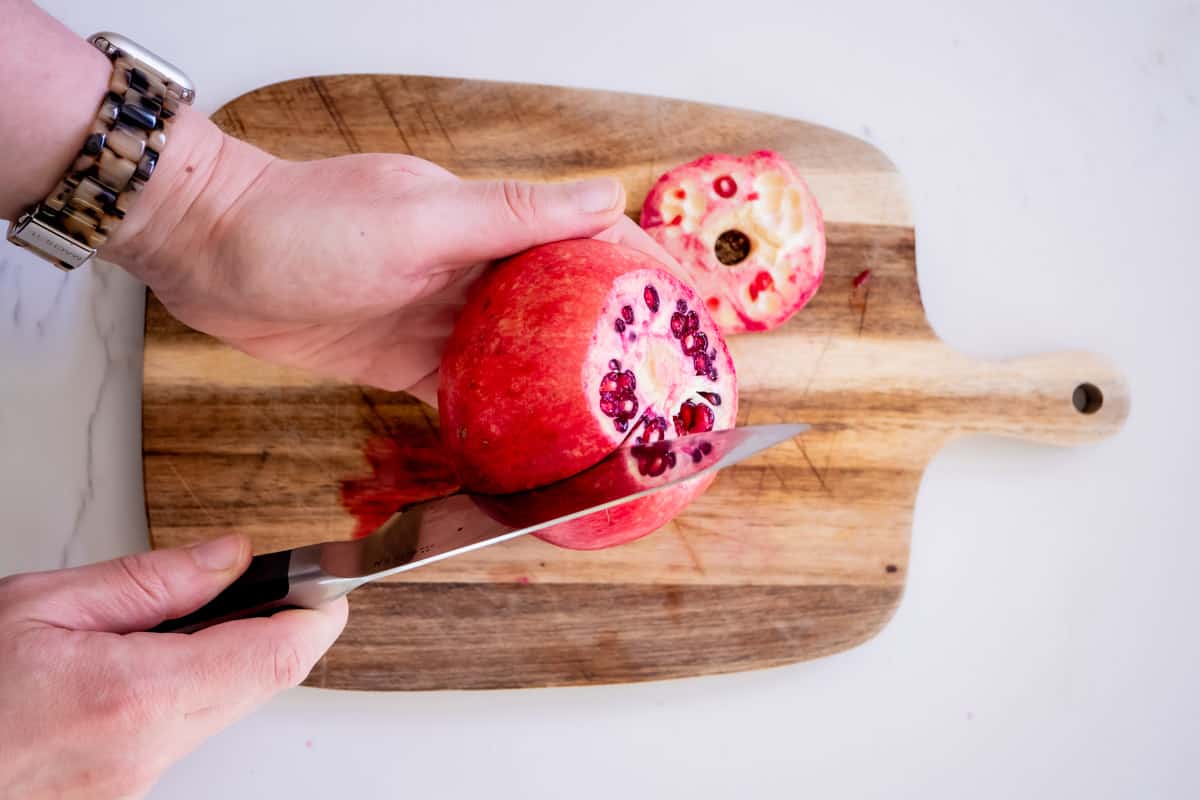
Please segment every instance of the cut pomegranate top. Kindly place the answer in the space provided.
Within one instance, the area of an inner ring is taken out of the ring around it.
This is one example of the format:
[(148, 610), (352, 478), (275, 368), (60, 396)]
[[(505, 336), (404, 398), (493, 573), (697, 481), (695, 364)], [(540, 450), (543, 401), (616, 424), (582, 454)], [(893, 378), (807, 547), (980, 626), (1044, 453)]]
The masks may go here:
[(824, 271), (825, 241), (822, 215), (814, 197), (793, 166), (779, 154), (764, 150), (742, 157), (720, 154), (707, 155), (666, 172), (654, 186), (643, 204), (641, 225), (679, 261), (705, 300), (705, 304), (724, 333), (768, 329), (782, 323), (805, 305), (818, 290)]
[(594, 240), (577, 240), (540, 246), (499, 264), (476, 285), (448, 343), (442, 362), (439, 401), (443, 438), (467, 487), (484, 492), (511, 492), (548, 484), (593, 465), (627, 439), (649, 443), (691, 432), (732, 427), (736, 416), (736, 376), (725, 343), (695, 292), (641, 252)]

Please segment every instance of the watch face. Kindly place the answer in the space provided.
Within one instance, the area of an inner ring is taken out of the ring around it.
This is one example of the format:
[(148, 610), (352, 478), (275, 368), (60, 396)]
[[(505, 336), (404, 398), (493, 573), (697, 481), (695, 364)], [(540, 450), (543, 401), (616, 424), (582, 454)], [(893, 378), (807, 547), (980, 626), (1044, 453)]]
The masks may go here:
[(110, 58), (114, 58), (120, 52), (156, 74), (166, 81), (179, 87), (182, 101), (191, 105), (195, 95), (194, 85), (183, 71), (127, 37), (111, 32), (100, 32), (93, 35), (87, 40)]

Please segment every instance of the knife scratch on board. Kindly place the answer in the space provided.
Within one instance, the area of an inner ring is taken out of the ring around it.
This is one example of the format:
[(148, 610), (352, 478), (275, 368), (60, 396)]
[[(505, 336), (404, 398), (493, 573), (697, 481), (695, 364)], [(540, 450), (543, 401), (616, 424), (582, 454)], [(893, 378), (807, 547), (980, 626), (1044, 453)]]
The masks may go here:
[(177, 478), (190, 497), (194, 500), (197, 505), (214, 524), (218, 524), (218, 521), (208, 507), (204, 505), (180, 472), (176, 467), (170, 457), (164, 456), (163, 458), (168, 467)]
[(799, 438), (793, 440), (795, 442), (810, 470), (815, 477), (826, 494), (832, 497), (833, 494), (826, 482), (824, 478), (815, 466), (808, 454), (804, 444)]
[(696, 572), (702, 575), (707, 574), (699, 555), (687, 537), (677, 517), (671, 524), (674, 532), (678, 537), (692, 564)]

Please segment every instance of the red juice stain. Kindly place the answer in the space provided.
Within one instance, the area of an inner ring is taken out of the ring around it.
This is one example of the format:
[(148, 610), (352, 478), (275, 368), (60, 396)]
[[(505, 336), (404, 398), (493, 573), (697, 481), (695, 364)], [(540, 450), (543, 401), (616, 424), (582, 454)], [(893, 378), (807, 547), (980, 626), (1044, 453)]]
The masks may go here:
[(853, 288), (857, 289), (864, 285), (871, 277), (871, 269), (865, 269), (854, 278), (852, 282)]
[(527, 585), (531, 582), (528, 576), (521, 576), (516, 579), (517, 583), (521, 585)]
[(460, 488), (460, 482), (436, 432), (427, 426), (410, 426), (391, 430), (385, 435), (373, 435), (364, 443), (363, 453), (372, 471), (372, 475), (341, 480), (340, 500), (343, 507), (356, 519), (355, 538), (370, 534), (393, 514), (405, 506), (449, 494)]

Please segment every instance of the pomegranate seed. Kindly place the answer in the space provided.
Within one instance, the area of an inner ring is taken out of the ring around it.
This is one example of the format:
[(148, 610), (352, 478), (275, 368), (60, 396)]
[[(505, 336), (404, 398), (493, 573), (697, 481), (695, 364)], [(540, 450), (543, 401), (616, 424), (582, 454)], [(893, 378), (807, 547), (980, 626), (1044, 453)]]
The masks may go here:
[(682, 219), (682, 215), (675, 215), (667, 224), (671, 226), (676, 226), (681, 225)]
[(724, 198), (732, 197), (737, 191), (737, 184), (731, 176), (727, 175), (722, 175), (715, 179), (713, 186), (715, 192), (720, 196)]
[(693, 422), (689, 427), (689, 432), (707, 432), (712, 430), (715, 422), (715, 415), (712, 409), (706, 405), (700, 404), (695, 407)]
[(699, 448), (703, 454), (707, 455), (711, 453), (713, 448), (711, 443), (706, 441), (700, 442)]
[(659, 452), (652, 455), (646, 456), (639, 460), (639, 473), (652, 477), (656, 477), (664, 473), (668, 465), (666, 460)]
[(687, 303), (681, 299), (677, 301), (676, 310), (681, 313), (687, 311)]
[(686, 332), (694, 332), (699, 330), (699, 321), (697, 313), (694, 311), (689, 311), (686, 316), (686, 321), (687, 325), (685, 329)]
[(710, 365), (707, 372), (707, 376), (710, 380), (715, 382), (718, 378), (718, 373), (715, 367)]
[(600, 389), (601, 394), (612, 393), (618, 391), (619, 387), (619, 380), (620, 374), (614, 371), (605, 375), (601, 382)]
[(627, 420), (635, 415), (638, 409), (638, 401), (633, 395), (627, 394), (622, 397), (620, 401), (620, 416)]
[(693, 356), (693, 365), (695, 370), (695, 374), (701, 376), (706, 374), (711, 366), (705, 353), (698, 353)]
[(676, 465), (676, 455), (673, 451), (668, 451), (664, 457), (667, 463), (670, 468), (674, 468)]
[(774, 289), (774, 283), (770, 274), (764, 271), (760, 271), (748, 288), (751, 301), (756, 301), (761, 292)]
[(720, 406), (722, 401), (720, 395), (716, 393), (700, 391), (698, 394), (711, 404), (714, 406)]
[(670, 320), (670, 329), (673, 336), (678, 339), (685, 333), (686, 327), (686, 319), (682, 313), (674, 312)]
[(619, 401), (611, 395), (602, 395), (600, 402), (600, 409), (606, 416), (613, 417), (617, 416), (619, 411)]
[(628, 420), (623, 417), (618, 417), (614, 419), (614, 425), (616, 430), (623, 433), (627, 431), (628, 427)]
[(691, 457), (694, 463), (698, 463), (701, 461), (703, 456), (700, 449), (692, 450)]
[(626, 304), (621, 311), (622, 317), (625, 323), (630, 324), (634, 323), (634, 316), (632, 307)]
[(622, 333), (625, 331), (626, 326), (624, 320), (619, 318), (615, 320), (614, 327), (617, 333)]
[(660, 305), (659, 296), (656, 288), (652, 285), (648, 285), (644, 288), (643, 297), (644, 301), (651, 312), (658, 312)]
[(629, 370), (626, 370), (618, 376), (617, 381), (619, 388), (624, 391), (628, 391), (636, 389), (636, 378), (633, 372)]
[(608, 365), (610, 370), (620, 370), (621, 366), (620, 362), (615, 359), (611, 359)]
[(686, 196), (686, 191), (682, 188), (675, 190), (675, 197), (679, 199), (684, 199)]

